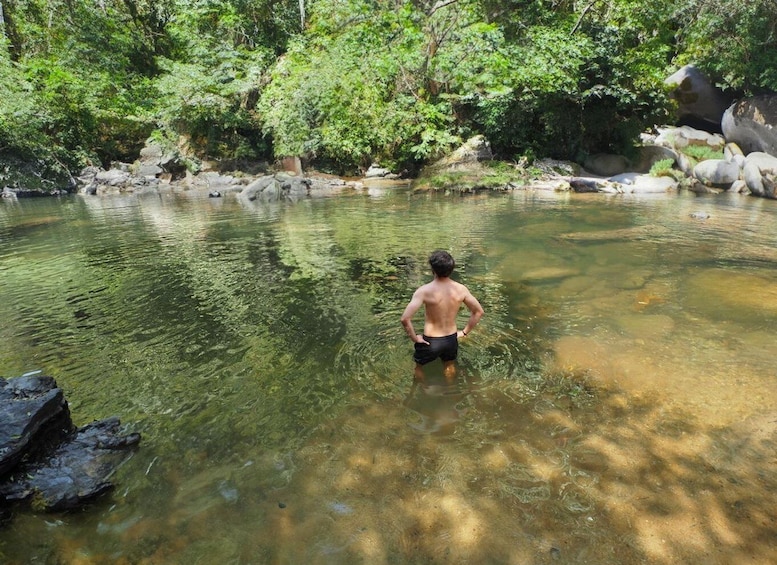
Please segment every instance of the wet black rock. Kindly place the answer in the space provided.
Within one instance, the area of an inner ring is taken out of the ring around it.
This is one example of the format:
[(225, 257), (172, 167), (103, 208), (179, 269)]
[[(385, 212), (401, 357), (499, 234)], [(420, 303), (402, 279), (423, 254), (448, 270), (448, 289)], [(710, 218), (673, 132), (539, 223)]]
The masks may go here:
[(7, 380), (0, 378), (0, 522), (7, 517), (10, 505), (23, 501), (31, 502), (35, 510), (57, 511), (74, 509), (112, 489), (110, 478), (140, 440), (140, 434), (124, 433), (118, 418), (108, 418), (77, 429), (72, 424), (68, 407), (62, 392), (52, 378), (39, 375), (21, 377)]
[(4, 476), (19, 463), (22, 458), (41, 446), (43, 437), (49, 442), (57, 443), (72, 431), (72, 425), (67, 404), (61, 389), (57, 388), (54, 378), (42, 376), (27, 376), (8, 380), (0, 378), (0, 477)]

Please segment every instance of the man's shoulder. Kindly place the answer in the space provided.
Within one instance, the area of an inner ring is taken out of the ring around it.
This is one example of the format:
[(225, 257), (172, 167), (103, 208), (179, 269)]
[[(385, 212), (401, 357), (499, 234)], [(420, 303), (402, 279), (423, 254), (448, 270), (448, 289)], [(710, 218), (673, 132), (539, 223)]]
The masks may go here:
[(456, 281), (450, 280), (453, 284), (455, 289), (460, 293), (468, 293), (469, 291), (467, 287), (463, 284)]
[(417, 293), (421, 293), (426, 292), (431, 288), (433, 287), (434, 281), (432, 281), (418, 287), (415, 292)]

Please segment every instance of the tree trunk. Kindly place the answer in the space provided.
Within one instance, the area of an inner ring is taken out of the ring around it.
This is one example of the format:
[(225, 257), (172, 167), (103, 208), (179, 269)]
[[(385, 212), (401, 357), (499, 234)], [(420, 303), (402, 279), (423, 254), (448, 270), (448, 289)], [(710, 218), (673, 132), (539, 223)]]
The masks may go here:
[(19, 61), (21, 57), (21, 43), (14, 21), (14, 6), (12, 0), (7, 0), (4, 2), (0, 0), (0, 31), (5, 37), (8, 43), (7, 47), (11, 60), (15, 61)]

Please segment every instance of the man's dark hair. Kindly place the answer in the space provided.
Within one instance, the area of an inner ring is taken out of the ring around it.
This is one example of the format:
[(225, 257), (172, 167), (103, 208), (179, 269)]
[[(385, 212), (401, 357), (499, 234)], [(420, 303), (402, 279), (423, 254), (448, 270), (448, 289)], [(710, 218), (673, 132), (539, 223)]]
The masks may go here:
[(435, 275), (439, 277), (449, 277), (455, 268), (455, 261), (451, 255), (447, 251), (441, 250), (436, 250), (429, 256), (429, 263)]

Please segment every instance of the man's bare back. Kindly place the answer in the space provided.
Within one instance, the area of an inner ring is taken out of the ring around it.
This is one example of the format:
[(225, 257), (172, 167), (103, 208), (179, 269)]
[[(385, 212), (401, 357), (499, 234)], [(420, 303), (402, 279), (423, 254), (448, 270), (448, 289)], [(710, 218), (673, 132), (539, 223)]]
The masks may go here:
[(415, 292), (402, 317), (402, 322), (410, 338), (417, 342), (415, 331), (412, 326), (412, 316), (424, 305), (425, 311), (423, 335), (429, 337), (442, 337), (458, 333), (456, 318), (461, 305), (465, 303), (472, 315), (479, 313), (476, 320), (471, 320), (462, 331), (462, 335), (467, 335), (482, 315), (483, 310), (479, 303), (465, 286), (447, 277), (442, 278), (435, 276), (435, 280), (418, 288)]

